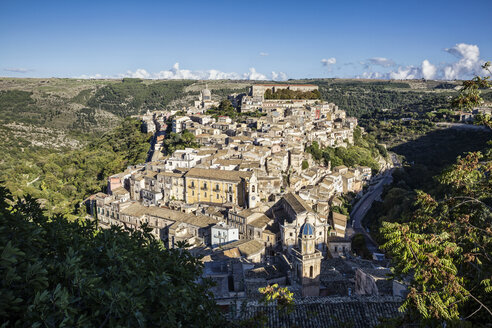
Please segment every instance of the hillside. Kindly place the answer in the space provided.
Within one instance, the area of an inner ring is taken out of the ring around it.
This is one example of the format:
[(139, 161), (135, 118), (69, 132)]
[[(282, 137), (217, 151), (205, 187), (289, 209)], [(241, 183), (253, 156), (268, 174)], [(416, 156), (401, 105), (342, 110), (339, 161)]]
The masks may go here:
[[(34, 79), (0, 78), (0, 149), (4, 155), (0, 161), (0, 180), (6, 181), (12, 193), (18, 196), (28, 192), (44, 200), (54, 212), (72, 212), (85, 192), (73, 193), (72, 186), (82, 182), (73, 182), (69, 158), (92, 157), (95, 147), (105, 147), (104, 140), (116, 143), (126, 137), (121, 129), (110, 132), (122, 124), (125, 117), (163, 108), (180, 108), (190, 105), (197, 99), (199, 92), (207, 86), (211, 90), (215, 100), (224, 99), (228, 94), (247, 92), (249, 86), (260, 81), (239, 81), (221, 80), (213, 81), (124, 79), (120, 80), (51, 79)], [(291, 81), (299, 83), (311, 83), (319, 85), (322, 99), (334, 102), (349, 115), (357, 117), (360, 125), (380, 141), (396, 146), (435, 129), (435, 121), (452, 118), (441, 114), (449, 108), (449, 98), (456, 94), (457, 83), (446, 83), (434, 81), (394, 81), (320, 79)], [(113, 147), (108, 150), (106, 164), (115, 160), (114, 168), (119, 168), (126, 163), (135, 163), (142, 155), (135, 155), (127, 162), (128, 154)], [(146, 153), (146, 137), (137, 135), (138, 126), (132, 125), (133, 139), (138, 141), (139, 154)], [(78, 189), (92, 192), (105, 184), (100, 181), (93, 181)], [(89, 164), (88, 171), (101, 169), (100, 162)], [(57, 165), (54, 171), (46, 166), (49, 161)], [(401, 118), (411, 117), (412, 121), (401, 122)], [(439, 109), (438, 115), (428, 113)], [(490, 97), (490, 92), (484, 98)]]

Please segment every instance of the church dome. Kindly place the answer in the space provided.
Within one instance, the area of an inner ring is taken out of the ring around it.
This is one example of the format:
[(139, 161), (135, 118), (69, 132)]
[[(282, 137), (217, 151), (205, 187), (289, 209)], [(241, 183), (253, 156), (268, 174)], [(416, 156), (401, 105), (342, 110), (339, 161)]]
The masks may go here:
[(207, 88), (205, 89), (203, 89), (202, 92), (202, 97), (205, 99), (211, 99), (211, 93), (209, 89)]
[(302, 228), (301, 231), (301, 235), (304, 236), (310, 236), (314, 235), (314, 230), (313, 226), (309, 223), (305, 223)]

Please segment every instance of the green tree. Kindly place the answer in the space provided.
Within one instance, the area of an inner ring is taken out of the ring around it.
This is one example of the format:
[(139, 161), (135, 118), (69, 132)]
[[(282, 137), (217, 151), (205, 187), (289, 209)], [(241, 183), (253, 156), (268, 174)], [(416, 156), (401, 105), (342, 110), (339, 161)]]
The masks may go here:
[(492, 204), (491, 200), (492, 190), (492, 164), (489, 160), (483, 161), (481, 153), (477, 152), (458, 159), (457, 163), (443, 173), (439, 179), (443, 196), (439, 199), (421, 191), (418, 192), (412, 217), (402, 222), (384, 222), (381, 231), (387, 241), (383, 246), (394, 259), (396, 275), (405, 278), (411, 276), (410, 291), (403, 308), (420, 313), (425, 320), (443, 320), (451, 322), (464, 318), (476, 323), (488, 321), (492, 318), (492, 293), (491, 277), (492, 269)]
[(113, 226), (110, 230), (97, 230), (94, 222), (86, 221), (77, 222), (69, 221), (61, 216), (48, 217), (41, 210), (36, 200), (27, 195), (23, 201), (15, 201), (4, 187), (0, 186), (0, 293), (0, 316), (3, 327), (211, 327), (224, 326), (225, 322), (208, 290), (209, 282), (198, 282), (202, 272), (202, 263), (184, 249), (165, 249), (162, 243), (151, 236), (149, 228), (143, 227), (143, 231), (128, 230)]
[[(480, 89), (484, 89), (492, 87), (492, 85), (490, 82), (490, 76), (483, 77), (477, 76), (470, 80), (464, 81), (461, 89), (459, 95), (455, 97), (452, 101), (452, 105), (455, 107), (466, 110), (469, 110), (482, 104), (483, 102), (481, 95)], [(492, 74), (490, 62), (487, 62), (482, 65), (482, 69), (486, 71), (490, 74)]]

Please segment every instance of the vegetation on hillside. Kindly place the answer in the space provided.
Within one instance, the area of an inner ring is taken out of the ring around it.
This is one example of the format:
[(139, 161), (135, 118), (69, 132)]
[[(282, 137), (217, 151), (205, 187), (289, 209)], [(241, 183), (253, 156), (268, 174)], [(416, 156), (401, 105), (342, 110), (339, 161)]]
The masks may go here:
[(206, 113), (216, 119), (220, 116), (227, 116), (234, 120), (238, 122), (244, 121), (248, 117), (259, 117), (266, 116), (266, 113), (262, 113), (258, 111), (248, 112), (240, 112), (235, 108), (233, 106), (229, 99), (223, 99), (220, 103), (218, 107), (213, 107), (208, 109)]
[(125, 170), (127, 166), (144, 162), (149, 148), (150, 135), (140, 132), (140, 124), (138, 120), (127, 118), (116, 129), (94, 140), (81, 149), (53, 153), (37, 148), (27, 150), (25, 155), (20, 162), (15, 162), (15, 158), (4, 159), (0, 166), (0, 180), (4, 180), (7, 187), (16, 197), (21, 197), (27, 193), (39, 199), (49, 213), (70, 214), (76, 213), (79, 203), (90, 194), (101, 191), (106, 184), (106, 180), (109, 175)]
[(32, 92), (23, 91), (17, 90), (6, 90), (4, 91), (0, 91), (0, 121), (9, 122), (19, 121), (21, 118), (23, 122), (30, 123), (34, 122), (37, 118), (33, 116), (39, 115), (36, 108), (34, 99), (32, 97)]
[(440, 194), (433, 195), (420, 191), (416, 191), (415, 201), (412, 205), (412, 210), (400, 215), (395, 222), (386, 221), (382, 223), (381, 233), (385, 241), (384, 247), (392, 257), (396, 275), (402, 279), (409, 278), (409, 293), (403, 307), (411, 313), (415, 311), (421, 314), (424, 321), (429, 320), (458, 322), (462, 317), (476, 323), (484, 323), (492, 317), (492, 286), (491, 282), (492, 264), (492, 200), (492, 169), (490, 153), (485, 158), (479, 151), (459, 158), (456, 163), (437, 178), (439, 184)]
[(184, 80), (176, 81), (160, 81), (155, 83), (147, 84), (137, 79), (124, 79), (122, 83), (107, 85), (97, 90), (94, 96), (89, 99), (87, 105), (93, 108), (101, 108), (109, 112), (122, 117), (133, 115), (140, 114), (148, 110), (161, 110), (173, 100), (176, 100), (184, 95), (184, 87), (191, 85), (193, 81)]
[(46, 216), (35, 199), (27, 195), (23, 201), (15, 200), (4, 187), (0, 186), (0, 282), (0, 316), (3, 327), (216, 327), (227, 325), (208, 290), (209, 282), (199, 282), (203, 266), (199, 260), (184, 249), (167, 249), (149, 233), (151, 229), (143, 227), (143, 231), (127, 230), (114, 226), (109, 229), (97, 230), (94, 222), (85, 221), (77, 222), (70, 221), (62, 216)]
[(309, 146), (306, 147), (305, 151), (311, 154), (316, 161), (323, 161), (325, 165), (331, 164), (332, 168), (339, 165), (345, 165), (348, 167), (353, 167), (357, 165), (367, 166), (376, 171), (379, 170), (378, 157), (387, 157), (387, 152), (385, 148), (377, 143), (377, 141), (371, 135), (367, 134), (362, 135), (360, 128), (354, 128), (354, 144), (347, 147), (323, 147), (325, 148), (320, 147), (317, 141), (312, 142)]
[[(490, 131), (480, 131), (482, 139), (477, 140), (468, 128), (454, 144), (449, 138), (444, 140), (448, 145), (440, 149), (439, 144), (432, 143), (433, 152), (429, 149), (418, 154), (414, 165), (395, 171), (393, 185), (383, 194), (383, 202), (374, 204), (366, 220), (380, 228), (376, 238), (384, 242), (383, 247), (391, 257), (394, 265), (394, 275), (408, 285), (408, 295), (402, 307), (407, 312), (404, 321), (417, 322), (424, 326), (436, 326), (445, 323), (454, 326), (482, 326), (492, 318), (492, 144)], [(481, 103), (480, 87), (489, 87), (488, 78), (477, 77), (470, 81), (465, 81), (460, 93), (454, 100), (453, 104), (467, 110)], [(442, 169), (449, 155), (458, 152), (464, 148), (479, 148), (483, 152), (475, 151), (459, 156), (454, 164), (446, 168), (432, 179), (428, 178), (437, 166)], [(415, 152), (408, 152), (407, 161), (413, 156)], [(425, 166), (425, 156), (430, 162)], [(408, 147), (399, 150), (408, 151)]]
[(308, 91), (295, 90), (285, 89), (280, 89), (273, 91), (270, 89), (265, 90), (264, 98), (267, 99), (304, 99), (320, 99), (321, 95), (318, 90)]
[(354, 81), (346, 82), (327, 79), (310, 81), (310, 83), (317, 84), (321, 95), (321, 99), (337, 104), (341, 109), (346, 111), (348, 116), (361, 117), (366, 114), (370, 115), (374, 111), (386, 109), (394, 111), (423, 112), (438, 108), (450, 108), (449, 102), (450, 96), (457, 95), (454, 90), (437, 92), (432, 90), (410, 90), (408, 83), (396, 83), (392, 81), (384, 82), (379, 81), (367, 82), (362, 82)]
[(166, 138), (163, 142), (164, 149), (166, 154), (172, 154), (176, 150), (182, 150), (186, 148), (198, 148), (201, 146), (195, 140), (195, 135), (190, 132), (186, 130), (184, 132), (178, 133), (171, 132), (167, 134)]
[(211, 117), (217, 118), (220, 116), (227, 116), (234, 120), (235, 119), (239, 116), (239, 112), (234, 108), (230, 100), (226, 99), (223, 99), (220, 103), (218, 107), (213, 107), (207, 110), (207, 114), (213, 116)]

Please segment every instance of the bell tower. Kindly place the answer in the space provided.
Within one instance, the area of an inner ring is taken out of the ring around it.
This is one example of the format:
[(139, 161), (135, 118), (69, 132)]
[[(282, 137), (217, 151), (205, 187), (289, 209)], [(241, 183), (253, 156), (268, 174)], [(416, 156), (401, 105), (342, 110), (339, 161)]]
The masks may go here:
[(322, 255), (320, 251), (315, 246), (315, 233), (314, 228), (310, 223), (306, 222), (301, 228), (301, 232), (299, 238), (299, 243), (298, 248), (293, 249), (294, 260), (296, 271), (297, 280), (302, 286), (302, 297), (311, 296), (319, 296), (321, 263)]
[(255, 172), (253, 172), (253, 173), (247, 184), (248, 192), (248, 208), (255, 208), (259, 199), (258, 194), (258, 183), (257, 178)]

